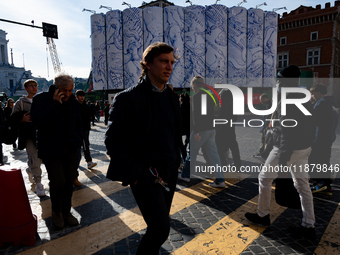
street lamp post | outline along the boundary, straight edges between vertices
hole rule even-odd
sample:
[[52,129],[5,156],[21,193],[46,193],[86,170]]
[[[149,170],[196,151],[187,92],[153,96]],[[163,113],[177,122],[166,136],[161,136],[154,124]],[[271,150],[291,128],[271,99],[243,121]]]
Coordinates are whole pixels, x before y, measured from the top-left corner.
[[287,8],[285,7],[280,7],[278,8],[273,8],[273,10],[271,11],[275,12],[282,9],[287,10]]
[[104,8],[105,8],[111,11],[113,9],[111,7],[100,5],[99,9]]
[[263,6],[261,5],[267,6],[266,2],[262,3],[258,5],[256,5],[256,9],[261,6]]
[[238,3],[237,7],[238,6],[240,6],[244,3],[248,3],[247,2],[246,0],[242,0],[242,2]]
[[131,8],[131,4],[124,2],[123,1],[122,5],[126,5],[130,8]]
[[82,11],[82,12],[86,11],[90,12],[94,14],[95,14],[97,13],[93,10],[85,9],[85,7]]

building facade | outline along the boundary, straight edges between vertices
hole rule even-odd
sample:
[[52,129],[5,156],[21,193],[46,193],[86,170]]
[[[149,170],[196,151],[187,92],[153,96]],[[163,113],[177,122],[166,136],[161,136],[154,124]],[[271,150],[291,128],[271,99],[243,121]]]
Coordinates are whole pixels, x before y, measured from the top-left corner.
[[325,4],[323,9],[320,4],[315,7],[301,6],[289,13],[285,12],[279,19],[278,26],[278,47],[277,66],[278,70],[292,64],[299,66],[305,77],[310,77],[305,85],[309,87],[316,83],[321,83],[328,86],[328,93],[334,96],[340,106],[340,57],[339,53],[340,49],[340,1],[335,1],[333,6],[329,3]]
[[9,97],[13,91],[15,96],[25,95],[26,92],[23,86],[23,82],[27,79],[31,79],[32,77],[31,71],[27,71],[22,67],[15,67],[12,59],[11,63],[9,62],[8,51],[8,41],[6,38],[7,33],[0,29],[0,92],[4,92]]

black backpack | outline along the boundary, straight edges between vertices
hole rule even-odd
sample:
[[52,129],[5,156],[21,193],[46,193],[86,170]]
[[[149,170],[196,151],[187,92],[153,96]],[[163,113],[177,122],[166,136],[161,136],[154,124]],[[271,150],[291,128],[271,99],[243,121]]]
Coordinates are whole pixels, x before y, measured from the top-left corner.
[[301,205],[300,198],[299,194],[294,186],[293,180],[292,179],[289,172],[287,175],[283,176],[286,173],[280,173],[279,177],[275,180],[276,184],[275,193],[275,197],[276,203],[282,206],[294,209],[301,209]]

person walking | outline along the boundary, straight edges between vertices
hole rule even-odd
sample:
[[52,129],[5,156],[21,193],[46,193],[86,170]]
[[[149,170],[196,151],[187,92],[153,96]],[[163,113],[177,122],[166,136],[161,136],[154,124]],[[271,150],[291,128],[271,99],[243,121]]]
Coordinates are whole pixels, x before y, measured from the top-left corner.
[[[337,122],[337,114],[333,108],[332,102],[327,96],[327,87],[321,84],[316,84],[311,87],[310,91],[312,96],[312,102],[314,102],[312,115],[314,120],[316,124],[316,128],[315,137],[313,141],[311,153],[309,157],[309,164],[312,164],[317,167],[320,166],[327,166],[327,170],[330,166],[331,148],[336,136],[335,131],[334,122]],[[311,187],[312,193],[323,191],[327,192],[331,194],[332,192],[331,184],[332,182],[331,174],[330,170],[328,171],[323,171],[320,173],[311,173],[311,178],[314,179],[314,185]]]
[[[7,101],[5,108],[4,106],[4,110],[5,120],[8,121],[9,121],[11,115],[13,110],[14,104],[14,100],[11,98],[10,97]],[[15,141],[12,145],[13,149],[17,149],[17,145]]]
[[[82,123],[82,130],[83,140],[82,138],[83,143],[82,144],[84,156],[87,163],[88,170],[89,169],[91,169],[98,165],[97,164],[97,163],[92,162],[92,159],[90,151],[90,145],[89,138],[91,127],[91,110],[89,106],[85,103],[85,92],[82,90],[77,90],[75,95],[76,95],[77,100],[79,103],[80,112]],[[78,179],[78,170],[76,173],[76,177],[74,181],[74,186],[75,184],[78,188],[82,186],[81,182]],[[81,159],[81,154],[79,157],[78,167]]]
[[141,63],[142,75],[138,84],[119,93],[114,99],[110,110],[109,123],[105,141],[108,154],[111,159],[106,178],[116,181],[121,181],[123,185],[130,185],[132,192],[147,225],[146,233],[142,238],[137,251],[137,255],[158,255],[161,246],[168,237],[170,229],[170,222],[169,215],[172,201],[176,186],[178,169],[180,162],[181,126],[181,118],[178,98],[170,87],[166,85],[172,72],[175,60],[174,49],[166,43],[152,43],[144,52]]
[[75,226],[79,224],[77,219],[71,213],[71,201],[73,190],[73,183],[78,165],[78,158],[80,149],[82,142],[82,131],[79,104],[72,93],[74,85],[73,78],[66,74],[61,74],[54,78],[54,84],[50,86],[49,91],[38,94],[34,98],[31,109],[31,114],[32,120],[37,126],[37,135],[38,155],[43,161],[46,167],[48,175],[52,208],[52,222],[57,229],[62,229],[66,224],[70,226]]
[[33,100],[33,98],[36,94],[38,90],[38,85],[36,81],[32,79],[24,81],[24,87],[28,95],[22,97],[17,100],[13,108],[12,112],[11,117],[15,119],[20,118],[19,130],[18,141],[18,149],[21,150],[26,149],[27,157],[28,157],[27,162],[28,167],[27,167],[26,171],[29,177],[30,182],[32,183],[31,187],[34,192],[40,197],[45,196],[45,192],[42,182],[41,184],[42,175],[42,171],[41,166],[42,162],[40,158],[38,157],[36,139],[36,125],[32,121],[30,112]]
[[[192,112],[191,110],[192,117],[192,128],[189,145],[190,147],[190,161],[188,157],[184,165],[182,172],[178,174],[178,179],[183,181],[190,182],[190,172],[189,163],[191,168],[195,168],[198,165],[197,158],[200,148],[202,148],[203,153],[210,165],[215,166],[221,166],[221,164],[216,145],[215,140],[215,136],[216,132],[213,126],[214,110],[214,104],[213,100],[209,97],[207,97],[207,104],[206,102],[207,113],[203,115],[201,112],[202,106],[201,97],[203,93],[207,93],[203,90],[200,89],[204,87],[204,80],[201,76],[196,76],[191,80],[191,84],[192,88],[195,93],[192,97]],[[214,182],[209,184],[210,186],[218,188],[225,188],[225,180],[222,172],[216,172],[216,178]]]
[[[295,105],[287,105],[286,114],[282,113],[279,107],[275,113],[275,119],[280,119],[280,123],[286,120],[295,120],[297,123],[295,127],[279,126],[276,130],[281,133],[275,137],[279,138],[274,142],[274,146],[267,159],[258,177],[259,183],[259,190],[258,207],[256,213],[246,213],[245,216],[251,222],[264,225],[270,225],[270,206],[272,186],[272,182],[278,175],[277,171],[267,171],[273,167],[281,166],[289,168],[296,189],[299,194],[302,211],[302,225],[296,228],[292,226],[291,230],[311,240],[316,241],[315,226],[315,220],[313,198],[309,185],[309,177],[307,171],[296,171],[293,169],[300,169],[305,167],[308,163],[308,157],[311,151],[311,147],[314,135],[314,123],[311,115],[306,115]],[[279,87],[298,87],[299,83],[299,78],[301,73],[298,67],[293,64],[279,71],[278,76]],[[287,97],[291,100],[300,98],[302,94],[296,93],[289,93]],[[311,113],[311,108],[308,102],[302,105]]]

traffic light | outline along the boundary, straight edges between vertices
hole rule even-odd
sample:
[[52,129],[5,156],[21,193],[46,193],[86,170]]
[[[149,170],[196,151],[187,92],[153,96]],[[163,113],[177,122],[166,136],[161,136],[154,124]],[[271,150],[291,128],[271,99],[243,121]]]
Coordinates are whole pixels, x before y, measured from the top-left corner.
[[58,38],[57,25],[56,25],[45,23],[43,21],[42,25],[43,29],[43,36],[51,38],[59,39]]

